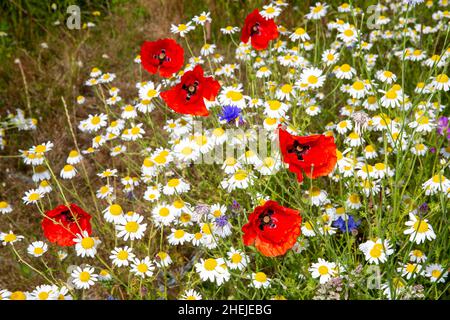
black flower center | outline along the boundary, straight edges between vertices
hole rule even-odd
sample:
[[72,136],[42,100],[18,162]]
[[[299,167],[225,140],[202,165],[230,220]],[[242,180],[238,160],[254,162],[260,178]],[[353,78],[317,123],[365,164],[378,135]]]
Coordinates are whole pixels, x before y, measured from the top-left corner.
[[61,213],[61,214],[67,222],[75,222],[75,218],[73,214],[69,211],[71,210],[68,210]]
[[256,34],[259,34],[259,30],[260,24],[261,23],[257,22],[252,26],[250,36],[252,36]]
[[187,93],[186,100],[188,101],[190,100],[192,96],[196,94],[199,83],[198,81],[194,81],[194,83],[189,85],[185,84],[182,85],[182,89],[186,91]]
[[268,209],[268,210],[260,214],[259,219],[259,229],[263,231],[265,226],[270,226],[268,227],[273,228],[276,226],[271,216],[272,216],[274,212],[272,209]]
[[293,145],[289,150],[288,148],[288,153],[294,153],[297,155],[297,159],[301,161],[304,161],[303,156],[310,148],[310,146],[301,144],[297,141],[296,142],[295,140]]
[[159,60],[159,65],[161,65],[166,61],[170,61],[170,58],[167,56],[166,51],[165,49],[161,49],[160,53],[159,54],[155,54],[154,53],[153,58]]

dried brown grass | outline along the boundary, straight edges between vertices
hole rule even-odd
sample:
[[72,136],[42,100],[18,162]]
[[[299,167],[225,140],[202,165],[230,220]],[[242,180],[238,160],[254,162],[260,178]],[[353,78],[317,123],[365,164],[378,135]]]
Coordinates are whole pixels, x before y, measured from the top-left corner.
[[[36,50],[31,52],[24,49],[18,49],[15,56],[0,66],[0,74],[9,85],[1,91],[5,102],[5,110],[0,110],[0,114],[5,115],[7,110],[13,111],[18,107],[26,110],[26,95],[22,78],[18,66],[12,61],[18,57],[22,64],[28,86],[33,116],[39,120],[37,132],[17,132],[9,135],[9,144],[0,156],[0,198],[8,200],[14,207],[13,213],[0,218],[0,231],[6,231],[11,229],[20,234],[26,235],[29,241],[41,239],[40,217],[33,206],[25,206],[21,200],[21,194],[35,186],[31,180],[32,171],[30,167],[23,165],[19,158],[5,158],[1,155],[19,155],[19,149],[26,149],[38,142],[51,141],[55,144],[49,160],[55,168],[61,168],[69,152],[74,146],[60,97],[66,97],[71,115],[72,124],[76,130],[77,121],[95,110],[95,105],[81,108],[75,104],[76,95],[88,93],[83,84],[91,68],[97,66],[104,70],[115,72],[120,80],[115,85],[119,87],[123,97],[130,97],[134,92],[134,82],[138,77],[138,69],[133,62],[133,58],[139,51],[140,44],[147,39],[154,39],[169,36],[170,23],[180,22],[182,14],[182,2],[175,0],[137,0],[117,9],[118,13],[105,16],[93,30],[71,31],[62,26],[56,27],[43,34],[41,41],[48,43],[49,49],[39,48],[40,43],[35,44]],[[42,283],[42,279],[17,261],[9,247],[0,247],[0,288],[7,288],[11,290],[26,290]],[[80,194],[86,193],[85,199],[89,200],[90,195],[81,178],[74,183],[81,187]],[[43,266],[38,260],[25,257],[41,270]],[[20,252],[26,252],[26,244],[21,242],[17,246]],[[103,292],[96,292],[91,298],[105,297]],[[48,264],[56,269],[58,265],[56,258]],[[78,140],[81,146],[89,145],[88,141]],[[90,176],[94,174],[92,167],[88,166]],[[102,54],[107,54],[109,59],[102,58]],[[64,277],[64,270],[57,276]],[[136,15],[138,9],[141,15]]]

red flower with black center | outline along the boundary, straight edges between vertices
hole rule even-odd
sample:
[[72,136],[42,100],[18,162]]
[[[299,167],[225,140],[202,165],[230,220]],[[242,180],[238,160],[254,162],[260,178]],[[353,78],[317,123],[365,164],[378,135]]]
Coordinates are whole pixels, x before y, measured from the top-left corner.
[[172,39],[161,39],[153,42],[145,41],[141,47],[141,62],[143,67],[149,72],[153,74],[159,72],[160,76],[168,78],[180,70],[184,62],[184,49]]
[[302,219],[300,215],[299,211],[281,206],[275,201],[269,200],[262,206],[256,207],[249,217],[249,222],[242,227],[244,244],[248,246],[254,244],[257,249],[265,256],[273,257],[285,254],[288,250],[294,246],[301,231],[301,223]]
[[276,39],[278,36],[278,30],[276,25],[273,19],[266,19],[261,15],[257,9],[256,9],[247,16],[245,20],[244,27],[242,28],[241,41],[247,43],[251,38],[251,44],[254,49],[259,50],[263,50],[267,48],[269,41]]
[[333,136],[318,135],[302,136],[295,136],[290,134],[285,130],[280,127],[279,129],[279,141],[281,152],[283,156],[283,161],[289,165],[289,170],[296,174],[299,182],[303,182],[303,171],[307,177],[314,179],[321,176],[325,176],[332,172],[337,162],[336,147]]
[[204,99],[211,101],[214,101],[219,92],[220,88],[220,83],[212,78],[214,77],[204,77],[204,72],[201,66],[197,65],[192,71],[187,71],[181,78],[181,82],[174,87],[167,91],[162,92],[161,96],[170,108],[179,113],[184,114],[189,114],[199,116],[208,116],[209,114],[205,104]]
[[50,242],[54,242],[60,246],[71,246],[75,244],[73,240],[77,234],[81,234],[85,230],[89,235],[93,232],[90,223],[91,215],[90,215],[75,204],[70,204],[70,208],[64,205],[60,205],[53,209],[48,211],[45,213],[46,217],[42,220],[42,227],[45,236]]

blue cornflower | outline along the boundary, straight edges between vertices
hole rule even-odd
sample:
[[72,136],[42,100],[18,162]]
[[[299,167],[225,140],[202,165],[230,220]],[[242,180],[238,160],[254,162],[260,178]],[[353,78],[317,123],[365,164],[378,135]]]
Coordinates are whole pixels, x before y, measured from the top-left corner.
[[223,215],[215,219],[216,224],[220,227],[223,227],[227,225],[228,223],[228,217],[227,215]]
[[219,120],[224,121],[228,123],[235,121],[238,119],[240,125],[243,122],[241,116],[241,109],[238,107],[230,105],[223,106],[222,111],[222,112],[219,116]]
[[352,232],[354,229],[355,231],[360,224],[360,220],[356,221],[354,220],[353,216],[350,215],[347,220],[345,220],[341,217],[340,217],[336,220],[333,222],[333,226],[338,228],[342,232]]

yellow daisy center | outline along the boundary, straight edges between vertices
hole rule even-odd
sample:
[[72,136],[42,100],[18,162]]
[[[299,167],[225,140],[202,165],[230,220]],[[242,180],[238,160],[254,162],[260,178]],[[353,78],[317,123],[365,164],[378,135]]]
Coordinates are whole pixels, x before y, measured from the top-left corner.
[[152,98],[156,96],[157,92],[157,91],[153,89],[149,89],[147,92],[147,97]]
[[418,232],[419,233],[424,233],[428,231],[429,229],[428,223],[427,223],[424,221],[416,221],[413,226],[414,230]]
[[94,126],[95,125],[99,124],[101,120],[99,116],[94,116],[93,118],[92,116],[91,122]]
[[241,262],[242,258],[242,256],[238,253],[234,253],[231,258],[232,263],[237,264],[240,262]]
[[185,231],[183,230],[176,230],[174,233],[174,237],[178,239],[180,239],[184,237],[185,233]]
[[47,300],[49,296],[49,293],[47,292],[40,292],[38,295],[38,299],[41,300]]
[[90,237],[86,237],[81,240],[81,246],[85,249],[90,249],[94,247],[95,243],[95,241]]
[[117,254],[117,258],[120,260],[127,260],[129,255],[127,251],[123,250],[119,251]]
[[4,237],[4,241],[7,242],[12,242],[16,240],[17,238],[15,234],[11,233],[9,234],[8,234]]
[[190,155],[191,153],[192,155],[193,149],[190,147],[184,147],[181,151],[182,154],[186,156]]
[[440,83],[447,83],[449,81],[449,77],[445,74],[441,74],[436,77],[436,81]]
[[374,258],[379,258],[381,256],[382,252],[383,249],[382,244],[375,244],[371,250],[369,251],[370,255]]
[[312,84],[316,84],[318,81],[318,77],[314,75],[310,75],[307,80],[308,82],[308,83]]
[[364,88],[364,83],[360,81],[355,81],[357,82],[354,82],[352,86],[353,88],[354,89],[358,91],[363,90]]
[[235,180],[241,181],[246,179],[248,175],[248,173],[246,171],[242,170],[238,170],[234,175]]
[[437,279],[438,278],[441,276],[442,272],[439,270],[436,269],[431,272],[432,277]]
[[146,273],[148,270],[148,266],[144,263],[140,263],[142,264],[137,265],[137,270],[141,273]]
[[168,181],[168,186],[173,188],[178,186],[180,184],[180,180],[178,179],[172,179]]
[[255,281],[262,283],[266,282],[267,280],[267,276],[266,274],[262,272],[259,272],[255,274]]
[[44,153],[46,150],[47,149],[45,145],[38,145],[37,147],[36,145],[35,152],[38,153]]
[[82,282],[88,282],[90,280],[91,276],[89,272],[85,271],[84,271],[79,274],[79,280]]
[[322,267],[321,265],[318,269],[319,274],[322,275],[327,275],[329,271],[327,266],[322,265]]
[[159,215],[163,217],[167,217],[168,216],[170,212],[168,208],[164,207],[165,208],[161,208],[159,211]]
[[242,93],[237,91],[229,91],[228,93],[227,91],[226,97],[232,100],[233,101],[240,101],[243,97]]
[[388,90],[386,93],[386,98],[392,100],[397,98],[397,92],[395,90],[391,89],[392,90]]
[[212,271],[216,268],[218,264],[216,260],[211,258],[210,258],[206,260],[205,259],[204,266],[207,271]]
[[114,205],[111,205],[109,210],[110,214],[114,216],[118,216],[118,215],[122,214],[123,210],[121,206],[117,204],[112,204]]
[[137,232],[139,228],[139,224],[137,222],[133,221],[129,221],[125,226],[125,230],[129,233],[135,233]]
[[343,64],[340,68],[341,71],[344,72],[349,72],[351,69],[350,65],[346,64]]
[[348,37],[352,37],[354,35],[354,31],[350,29],[346,29],[344,32],[344,35]]

